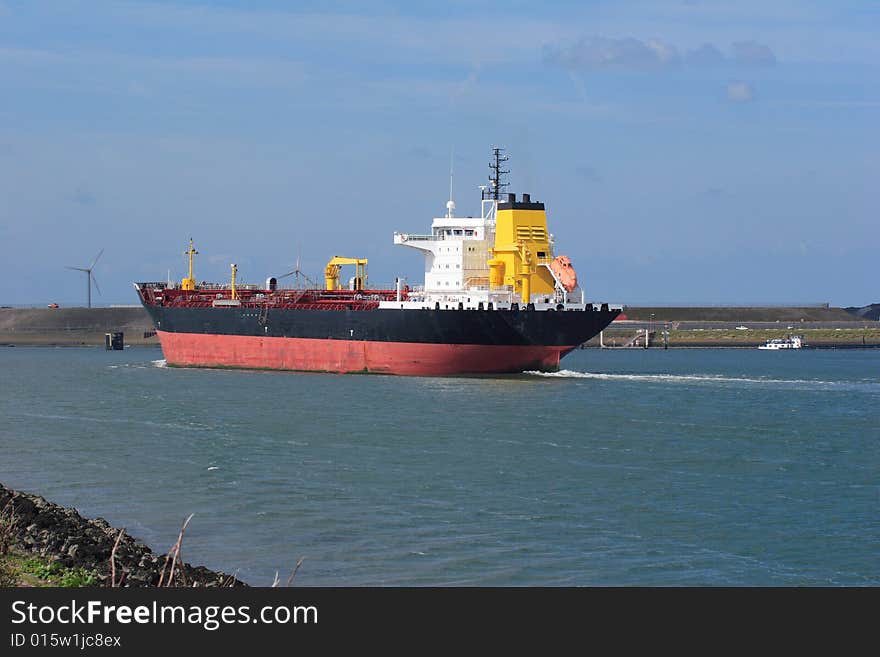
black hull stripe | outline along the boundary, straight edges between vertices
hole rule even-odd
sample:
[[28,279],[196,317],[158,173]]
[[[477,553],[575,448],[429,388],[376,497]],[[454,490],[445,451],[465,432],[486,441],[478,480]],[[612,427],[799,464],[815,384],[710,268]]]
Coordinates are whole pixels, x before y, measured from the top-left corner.
[[340,311],[276,309],[261,313],[259,309],[241,308],[173,308],[145,306],[158,330],[167,332],[233,335],[442,344],[567,346],[578,345],[592,338],[609,325],[620,312],[615,310],[605,311],[408,310],[382,309],[367,311]]

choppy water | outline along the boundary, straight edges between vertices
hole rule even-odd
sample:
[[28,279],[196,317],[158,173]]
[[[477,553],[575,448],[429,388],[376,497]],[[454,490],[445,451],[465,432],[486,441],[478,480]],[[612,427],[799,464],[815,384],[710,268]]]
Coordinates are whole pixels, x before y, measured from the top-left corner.
[[278,570],[283,581],[299,557],[306,557],[295,581],[302,585],[880,585],[880,351],[810,351],[775,353],[755,350],[581,351],[566,357],[563,372],[492,378],[410,378],[175,369],[162,367],[160,351],[148,348],[111,352],[95,349],[8,348],[0,350],[0,482],[107,519],[164,552],[173,543],[183,517],[194,512],[183,551],[186,560],[237,574],[253,584],[269,585]]

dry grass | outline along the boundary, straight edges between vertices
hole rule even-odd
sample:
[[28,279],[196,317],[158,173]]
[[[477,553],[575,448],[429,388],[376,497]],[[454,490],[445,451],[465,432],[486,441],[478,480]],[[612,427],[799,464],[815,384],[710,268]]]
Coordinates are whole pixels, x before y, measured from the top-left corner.
[[[295,566],[287,580],[286,584],[287,588],[291,586],[300,567],[305,558],[306,557],[301,557],[297,562]],[[272,583],[271,587],[275,588],[280,586],[279,573],[276,571],[273,583]]]
[[12,504],[13,500],[10,498],[0,514],[0,556],[6,556],[9,552],[17,522],[14,506]]
[[119,533],[112,549],[110,557],[111,575],[111,587],[114,588],[121,586],[122,581],[124,578],[124,574],[121,576],[119,581],[116,580],[116,571],[115,556],[120,542],[126,529],[122,528]]
[[4,558],[0,563],[0,587],[10,587],[18,585],[19,579],[14,568],[5,559],[9,553],[15,529],[17,522],[11,498],[0,513],[0,557]]
[[[183,523],[176,542],[169,551],[166,557],[157,587],[168,587],[173,586],[176,564],[182,564],[179,572],[181,579],[181,585],[186,586],[185,574],[183,566],[183,562],[180,556],[181,548],[185,531],[194,514],[190,514]],[[171,565],[170,572],[167,579],[165,579],[166,571],[170,559]]]

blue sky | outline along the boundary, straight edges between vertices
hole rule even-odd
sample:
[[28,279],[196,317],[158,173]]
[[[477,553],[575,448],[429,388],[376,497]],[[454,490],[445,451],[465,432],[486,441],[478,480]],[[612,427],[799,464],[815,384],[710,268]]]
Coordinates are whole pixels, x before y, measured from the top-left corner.
[[136,303],[131,281],[181,277],[188,237],[198,247],[197,279],[224,280],[235,261],[243,279],[254,282],[291,270],[300,251],[303,269],[317,275],[331,254],[368,257],[373,282],[391,282],[397,273],[421,283],[422,264],[416,252],[392,245],[392,231],[424,232],[447,201],[450,152],[455,152],[455,197],[459,214],[477,214],[491,145],[503,145],[510,155],[511,190],[545,201],[558,252],[570,255],[590,298],[639,305],[654,303],[815,303],[858,305],[880,301],[878,278],[880,139],[880,5],[874,2],[703,1],[633,2],[446,2],[426,6],[410,2],[165,2],[0,0],[0,252],[7,272],[0,282],[0,304],[85,303],[84,276],[63,265],[86,266],[102,247],[106,250],[95,270],[102,292],[97,304]]

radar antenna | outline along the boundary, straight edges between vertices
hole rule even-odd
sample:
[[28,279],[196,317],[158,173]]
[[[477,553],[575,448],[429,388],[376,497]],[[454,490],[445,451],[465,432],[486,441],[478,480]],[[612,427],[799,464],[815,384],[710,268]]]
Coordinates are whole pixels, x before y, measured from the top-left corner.
[[507,188],[509,183],[501,178],[510,172],[502,169],[502,163],[507,161],[510,158],[504,154],[504,149],[499,147],[493,147],[492,151],[493,159],[489,166],[491,174],[489,178],[489,188],[483,191],[482,199],[491,199],[497,201],[501,198],[503,191]]

